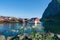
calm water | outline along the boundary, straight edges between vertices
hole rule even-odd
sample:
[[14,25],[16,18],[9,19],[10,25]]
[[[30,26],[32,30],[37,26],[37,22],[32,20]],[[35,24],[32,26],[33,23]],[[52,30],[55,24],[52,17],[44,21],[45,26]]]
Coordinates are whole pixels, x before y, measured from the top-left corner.
[[[27,25],[23,24],[15,23],[10,23],[8,24],[0,24],[0,35],[11,36],[16,36],[19,32],[20,28],[24,27],[28,27],[27,26],[31,28],[32,28],[33,25],[34,27],[34,24],[25,24]],[[26,30],[28,31],[24,31],[27,33],[33,30],[31,29],[30,31]],[[39,24],[40,28],[41,28],[41,24]],[[23,28],[23,30],[24,30],[24,29]],[[41,30],[42,30],[43,29],[41,29]]]

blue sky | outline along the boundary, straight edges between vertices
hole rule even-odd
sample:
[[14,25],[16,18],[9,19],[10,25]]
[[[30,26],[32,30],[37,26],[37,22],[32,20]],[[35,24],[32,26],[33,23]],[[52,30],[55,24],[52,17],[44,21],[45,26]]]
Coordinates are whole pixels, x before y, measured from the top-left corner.
[[29,18],[36,17],[41,18],[44,11],[48,5],[51,1],[52,0],[0,0],[0,16],[11,16],[23,18]]

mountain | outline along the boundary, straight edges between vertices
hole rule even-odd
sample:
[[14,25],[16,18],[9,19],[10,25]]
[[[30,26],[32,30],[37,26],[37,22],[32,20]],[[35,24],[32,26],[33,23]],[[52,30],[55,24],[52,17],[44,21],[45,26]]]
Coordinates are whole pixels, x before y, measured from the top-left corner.
[[44,27],[45,27],[45,31],[50,31],[51,32],[60,34],[60,1],[58,0],[52,0],[49,4],[45,11],[44,12],[41,19],[42,22]]

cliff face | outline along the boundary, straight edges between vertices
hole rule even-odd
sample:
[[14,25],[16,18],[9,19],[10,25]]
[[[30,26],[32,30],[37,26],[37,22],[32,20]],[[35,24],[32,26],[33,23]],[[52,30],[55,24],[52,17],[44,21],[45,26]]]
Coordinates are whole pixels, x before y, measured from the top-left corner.
[[49,19],[49,17],[57,15],[60,11],[60,3],[56,0],[52,0],[52,1],[48,6],[43,14],[42,19]]
[[60,1],[58,0],[52,0],[51,4],[50,2],[49,4],[45,11],[44,12],[41,20],[43,23],[44,28],[45,26],[45,31],[47,31],[47,30],[52,32],[55,33],[60,33]]

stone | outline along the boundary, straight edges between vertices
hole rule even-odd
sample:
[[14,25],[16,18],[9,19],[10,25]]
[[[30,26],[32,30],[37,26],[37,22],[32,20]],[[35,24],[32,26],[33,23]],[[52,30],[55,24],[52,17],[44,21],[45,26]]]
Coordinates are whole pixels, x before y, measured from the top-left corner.
[[6,40],[5,37],[6,36],[0,35],[0,40]]
[[8,39],[6,40],[9,40],[14,37],[10,36],[6,38]]

